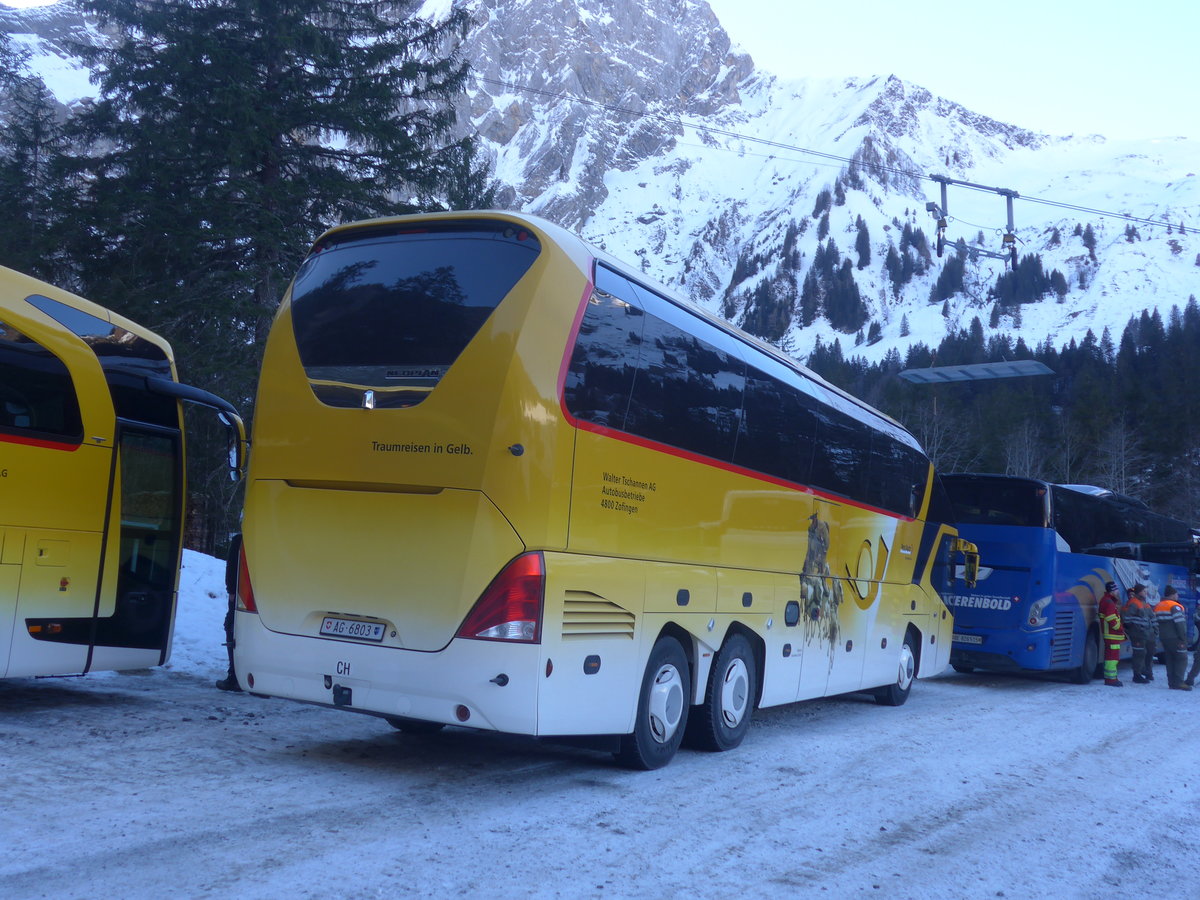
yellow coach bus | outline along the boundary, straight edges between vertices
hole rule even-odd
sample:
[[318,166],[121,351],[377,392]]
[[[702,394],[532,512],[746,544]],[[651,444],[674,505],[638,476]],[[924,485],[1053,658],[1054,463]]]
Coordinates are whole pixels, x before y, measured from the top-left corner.
[[245,430],[232,405],[210,393],[177,382],[170,346],[157,335],[95,304],[10,269],[0,268],[0,677],[83,674],[90,671],[131,669],[163,664],[169,657],[181,553],[184,507],[184,447],[181,400],[212,406],[232,431],[241,454]]
[[958,541],[930,462],[906,430],[766,345],[652,286],[638,274],[545,220],[480,211],[369,221],[334,228],[319,239],[284,297],[265,350],[247,484],[234,651],[239,681],[248,691],[382,716],[402,730],[430,730],[449,724],[528,735],[602,740],[629,766],[651,768],[667,764],[681,743],[719,751],[741,743],[755,707],[866,689],[887,705],[904,702],[914,676],[940,672],[948,662],[953,622],[943,599],[959,551],[973,564],[973,548]]

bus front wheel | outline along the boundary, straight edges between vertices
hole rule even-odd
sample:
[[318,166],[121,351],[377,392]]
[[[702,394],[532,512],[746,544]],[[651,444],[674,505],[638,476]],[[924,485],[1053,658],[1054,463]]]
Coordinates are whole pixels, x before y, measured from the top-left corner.
[[1080,666],[1071,671],[1071,680],[1077,684],[1088,684],[1092,680],[1099,665],[1101,656],[1098,630],[1094,626],[1088,629],[1083,650],[1083,658]]
[[905,703],[911,691],[912,684],[915,678],[916,660],[912,634],[906,634],[900,656],[896,682],[877,689],[874,694],[877,703],[889,706],[899,706]]
[[727,639],[714,660],[707,687],[705,702],[691,711],[685,739],[689,746],[708,751],[723,751],[735,748],[742,742],[748,730],[756,696],[756,666],[754,654],[746,637],[741,634],[733,634]]
[[687,723],[690,676],[686,655],[677,640],[664,636],[658,640],[651,651],[641,685],[633,733],[623,736],[616,757],[621,764],[631,768],[650,770],[665,766],[674,756],[680,745]]

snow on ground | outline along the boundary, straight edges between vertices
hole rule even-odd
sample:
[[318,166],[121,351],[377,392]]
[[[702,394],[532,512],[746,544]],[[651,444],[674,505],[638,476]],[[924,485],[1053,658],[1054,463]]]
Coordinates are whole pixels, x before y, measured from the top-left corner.
[[173,659],[167,667],[117,675],[0,681],[0,896],[7,898],[276,898],[385,897],[592,898],[753,897],[1006,898],[1195,895],[1196,748],[1200,743],[1200,693],[1168,692],[1161,666],[1155,684],[1114,689],[1008,676],[947,674],[919,682],[904,708],[884,708],[859,695],[760,710],[743,747],[720,755],[683,751],[668,768],[649,773],[620,770],[606,754],[454,728],[426,737],[404,736],[372,717],[215,691],[211,682],[222,674],[223,565],[218,561],[186,553]]
[[168,668],[208,678],[224,677],[227,665],[223,628],[227,605],[224,577],[225,565],[223,561],[185,549],[180,577],[180,592],[171,657],[168,662]]

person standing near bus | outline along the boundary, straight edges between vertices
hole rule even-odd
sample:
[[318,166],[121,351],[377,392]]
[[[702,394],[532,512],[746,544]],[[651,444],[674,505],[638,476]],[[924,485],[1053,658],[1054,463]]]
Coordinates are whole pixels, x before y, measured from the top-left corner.
[[1144,684],[1153,681],[1153,662],[1158,640],[1158,626],[1154,609],[1145,599],[1145,585],[1138,583],[1129,589],[1127,601],[1121,610],[1122,622],[1126,633],[1132,645],[1132,681],[1136,684]]
[[1164,589],[1162,598],[1154,609],[1165,654],[1169,688],[1190,691],[1193,687],[1186,683],[1187,651],[1187,625],[1184,607],[1178,602],[1177,590],[1169,585]]
[[234,637],[234,623],[238,574],[242,534],[239,532],[233,536],[227,556],[225,574],[225,583],[227,591],[227,610],[224,620],[225,647],[228,659],[228,670],[226,676],[215,683],[218,690],[233,692],[242,692],[235,671],[233,648],[235,644]]
[[1116,582],[1110,581],[1105,584],[1105,592],[1099,601],[1098,612],[1101,623],[1101,633],[1103,644],[1104,672],[1104,684],[1108,686],[1124,686],[1117,676],[1117,670],[1121,644],[1126,639],[1116,595],[1118,588]]
[[1194,621],[1197,627],[1197,641],[1193,655],[1191,667],[1185,679],[1185,683],[1190,686],[1194,686],[1195,681],[1200,672],[1200,603],[1198,603],[1195,610],[1194,617]]

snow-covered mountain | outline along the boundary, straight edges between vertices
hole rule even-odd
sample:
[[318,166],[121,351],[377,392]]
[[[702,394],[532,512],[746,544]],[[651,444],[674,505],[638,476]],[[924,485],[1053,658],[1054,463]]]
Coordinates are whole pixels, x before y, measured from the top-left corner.
[[[844,81],[776,79],[733,46],[705,0],[453,0],[466,3],[476,21],[464,48],[477,77],[459,117],[461,129],[479,133],[493,159],[504,202],[562,223],[724,316],[804,357],[818,338],[873,361],[919,340],[936,346],[947,329],[965,328],[978,316],[988,334],[1007,332],[1033,346],[1049,338],[1055,345],[1109,328],[1116,341],[1130,316],[1157,307],[1164,316],[1200,291],[1200,147],[1187,139],[1114,142],[1099,136],[1050,136],[1000,122],[890,75],[870,75]],[[934,175],[1018,192],[1012,216],[1019,255],[1039,254],[1046,276],[1057,270],[1067,290],[995,315],[987,293],[1006,263],[984,256],[966,263],[960,291],[930,303],[931,291],[953,249],[940,259],[931,252],[937,227],[925,204],[942,202]],[[0,13],[0,26],[35,51],[36,67],[64,103],[81,94],[55,44],[55,35],[79,14],[66,1],[36,10]],[[997,192],[950,186],[946,239],[997,252],[1007,225],[1006,198]],[[836,293],[838,307],[856,297],[864,341],[829,324]],[[1102,216],[1101,211],[1169,222],[1159,227]],[[452,0],[427,0],[424,15],[443,14]]]

